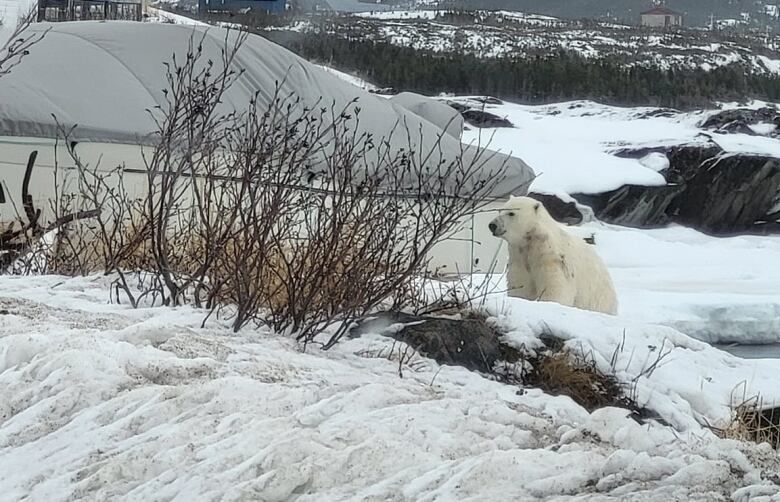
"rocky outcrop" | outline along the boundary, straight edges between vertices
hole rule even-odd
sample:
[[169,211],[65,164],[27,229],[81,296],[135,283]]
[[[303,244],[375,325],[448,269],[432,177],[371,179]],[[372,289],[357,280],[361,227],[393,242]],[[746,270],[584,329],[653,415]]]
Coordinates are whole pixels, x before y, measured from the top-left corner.
[[582,203],[590,206],[600,220],[620,225],[639,228],[654,228],[666,225],[674,221],[670,215],[670,208],[676,199],[685,189],[685,185],[670,185],[658,187],[652,187],[632,185],[625,185],[614,191],[597,195],[591,195],[577,194],[576,199]]
[[780,159],[770,157],[749,155],[723,154],[703,162],[693,177],[687,181],[684,196],[677,197],[671,207],[677,222],[700,229],[706,232],[720,235],[755,230],[755,223],[766,218],[773,206],[775,198],[780,191]]
[[[729,235],[741,233],[759,233],[776,232],[780,227],[775,221],[779,215],[774,214],[780,194],[780,159],[767,156],[727,153],[714,145],[685,145],[667,149],[669,167],[661,172],[669,183],[664,186],[651,187],[627,185],[613,191],[597,195],[573,194],[574,198],[592,208],[599,219],[611,223],[641,228],[659,227],[674,222],[689,226],[713,235]],[[624,150],[617,153],[623,157],[640,158],[648,153],[648,148],[634,151]]]
[[[710,116],[701,123],[700,127],[722,133],[740,133],[754,135],[758,134],[749,126],[761,123],[780,125],[780,113],[777,109],[770,107],[764,107],[759,109],[737,109],[725,110]],[[777,128],[770,135],[777,134]]]

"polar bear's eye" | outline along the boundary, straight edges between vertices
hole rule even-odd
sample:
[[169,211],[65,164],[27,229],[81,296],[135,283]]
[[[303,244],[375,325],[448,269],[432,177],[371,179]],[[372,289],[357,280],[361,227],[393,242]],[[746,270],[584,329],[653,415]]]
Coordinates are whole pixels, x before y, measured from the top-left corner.
[[510,212],[509,211],[508,216],[515,216],[515,213],[514,212]]

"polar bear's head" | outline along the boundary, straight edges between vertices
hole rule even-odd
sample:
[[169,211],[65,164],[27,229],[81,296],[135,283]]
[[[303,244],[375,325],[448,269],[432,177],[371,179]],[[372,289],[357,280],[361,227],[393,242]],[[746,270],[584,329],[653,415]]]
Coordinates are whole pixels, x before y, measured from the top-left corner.
[[512,196],[499,211],[499,215],[490,222],[488,226],[492,234],[510,242],[515,242],[523,238],[539,223],[540,219],[546,219],[548,214],[542,203],[529,197],[516,197]]

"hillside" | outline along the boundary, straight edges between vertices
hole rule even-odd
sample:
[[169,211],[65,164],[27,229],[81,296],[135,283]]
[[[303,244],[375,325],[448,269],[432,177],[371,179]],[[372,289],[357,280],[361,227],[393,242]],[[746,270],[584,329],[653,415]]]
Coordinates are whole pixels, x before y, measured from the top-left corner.
[[365,78],[379,86],[424,93],[489,94],[505,99],[527,103],[546,103],[575,99],[590,99],[610,104],[660,106],[690,109],[713,105],[717,101],[734,101],[753,98],[775,101],[780,99],[780,38],[773,35],[739,34],[732,31],[686,30],[663,32],[608,22],[577,21],[513,12],[413,10],[362,14],[357,16],[335,15],[298,16],[275,21],[272,27],[255,18],[235,16],[231,20],[245,25],[310,60],[318,61]]
[[741,63],[758,72],[780,73],[780,38],[735,33],[686,30],[675,32],[657,32],[614,23],[577,21],[513,12],[425,10],[366,13],[353,16],[336,16],[297,18],[286,25],[272,29],[332,34],[342,38],[379,41],[385,41],[397,46],[442,53],[453,52],[485,58],[506,57],[525,58],[565,51],[590,59],[610,58],[627,65],[709,69],[734,63]]

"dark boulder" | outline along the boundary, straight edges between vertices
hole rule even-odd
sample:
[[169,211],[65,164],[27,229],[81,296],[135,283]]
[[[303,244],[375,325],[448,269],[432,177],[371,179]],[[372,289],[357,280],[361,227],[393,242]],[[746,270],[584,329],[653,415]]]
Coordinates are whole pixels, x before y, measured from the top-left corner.
[[474,100],[484,104],[497,105],[502,105],[503,101],[495,97],[489,96],[478,96],[471,99],[475,99]]
[[385,88],[369,89],[369,93],[380,95],[393,95],[398,94],[398,92],[395,88],[391,87],[390,87]]
[[448,101],[445,103],[460,113],[462,113],[470,109],[468,106],[462,103],[454,101]]
[[767,217],[780,190],[780,159],[755,155],[743,155],[723,154],[704,162],[696,174],[688,181],[684,196],[676,198],[672,206],[677,222],[697,228],[705,232],[718,235],[731,234],[755,230],[755,223]]
[[669,183],[685,183],[693,179],[699,171],[703,163],[722,154],[723,150],[716,145],[712,144],[706,145],[683,145],[670,148],[666,153],[670,163],[669,168],[661,172]]
[[670,108],[658,108],[652,110],[638,113],[635,117],[638,119],[644,119],[661,117],[668,118],[674,117],[682,113],[678,110]]
[[639,148],[633,147],[617,148],[608,150],[608,153],[617,157],[635,159],[640,159],[652,153],[661,153],[666,154],[668,150],[668,147],[662,146],[655,146],[651,147],[645,147]]
[[751,136],[758,136],[758,134],[745,122],[741,120],[734,120],[736,121],[730,122],[715,130],[715,132],[722,134],[743,134]]
[[529,193],[528,196],[541,202],[550,214],[556,221],[570,225],[576,225],[582,222],[583,216],[578,208],[576,203],[571,201],[566,202],[554,195],[537,193]]
[[478,128],[493,128],[506,127],[510,128],[514,126],[508,119],[499,116],[492,113],[481,110],[469,109],[461,113],[465,120],[470,124]]
[[[679,223],[713,235],[731,235],[741,233],[768,233],[778,231],[777,215],[770,214],[780,192],[780,159],[757,155],[726,153],[714,144],[702,145],[683,145],[667,149],[665,153],[670,162],[669,168],[661,171],[669,184],[660,187],[624,186],[616,190],[596,195],[574,194],[576,200],[591,207],[601,221],[640,228],[651,228],[673,223]],[[645,148],[634,152],[627,150],[619,152],[620,156],[639,158],[650,152]]]
[[[461,366],[470,370],[491,373],[494,365],[503,355],[499,343],[499,333],[491,327],[481,318],[471,318],[459,320],[453,319],[386,312],[378,314],[369,320],[360,323],[350,331],[350,337],[357,337],[366,333],[378,333],[408,344],[423,355],[432,359],[443,365]],[[400,323],[404,326],[397,329]]]
[[656,228],[672,223],[672,218],[669,213],[669,209],[676,199],[685,189],[685,185],[669,185],[653,187],[632,185],[625,185],[617,190],[597,195],[576,194],[575,198],[584,204],[589,205],[600,220],[614,224],[638,228]]

